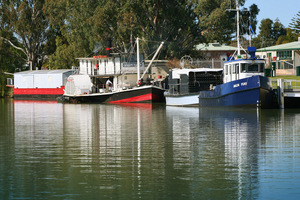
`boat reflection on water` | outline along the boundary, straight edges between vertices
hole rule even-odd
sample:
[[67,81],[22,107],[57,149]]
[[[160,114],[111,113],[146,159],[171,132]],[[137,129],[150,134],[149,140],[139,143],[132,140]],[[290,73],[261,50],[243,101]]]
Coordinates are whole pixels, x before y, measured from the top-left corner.
[[[21,152],[25,149],[32,149],[29,151],[34,151],[39,149],[43,147],[42,143],[47,144],[50,140],[54,145],[57,141],[59,143],[63,138],[63,105],[56,102],[58,101],[49,101],[27,100],[13,100],[14,117],[15,139],[16,146]],[[52,134],[53,131],[56,134]],[[19,155],[22,156],[22,154]]]
[[[260,115],[260,110],[256,109],[249,109],[243,110],[239,109],[209,108],[182,108],[184,107],[175,108],[167,107],[166,110],[169,123],[172,127],[173,139],[173,146],[174,166],[186,171],[182,179],[188,178],[190,181],[190,185],[195,196],[200,194],[203,199],[213,199],[217,198],[224,199],[252,199],[257,197],[258,193],[256,189],[258,186],[258,154],[260,143],[261,134]],[[203,192],[201,189],[197,190],[195,188],[203,188]],[[185,175],[190,173],[189,178]]]
[[204,139],[204,143],[211,142],[210,147],[215,154],[209,154],[211,157],[209,162],[211,168],[216,170],[216,174],[211,175],[217,179],[223,179],[225,184],[223,189],[227,189],[229,182],[231,186],[230,189],[238,199],[253,199],[257,198],[258,192],[256,189],[258,185],[258,157],[261,140],[261,124],[260,119],[261,115],[260,110],[255,108],[251,109],[231,108],[211,108],[209,109],[201,108],[199,112],[200,121],[201,121],[210,125],[209,130],[211,134],[207,134],[207,138]]
[[[280,188],[285,191],[279,184],[286,180],[285,184],[297,192],[297,177],[294,172],[300,172],[299,148],[300,144],[299,126],[300,112],[274,110],[219,108],[168,107],[162,104],[61,104],[53,102],[13,101],[14,128],[10,135],[15,137],[7,137],[2,151],[6,150],[5,158],[0,154],[0,171],[9,184],[0,180],[0,193],[5,190],[4,198],[13,193],[13,198],[52,199],[59,196],[68,199],[231,199],[274,199],[274,191],[270,192],[267,188]],[[282,157],[284,162],[278,161],[278,157]],[[12,110],[9,104],[6,110]]]

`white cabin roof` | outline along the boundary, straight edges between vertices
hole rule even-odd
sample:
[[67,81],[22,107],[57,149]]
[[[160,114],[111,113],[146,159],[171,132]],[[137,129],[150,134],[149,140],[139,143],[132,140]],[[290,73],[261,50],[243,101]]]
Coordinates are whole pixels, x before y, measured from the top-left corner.
[[71,69],[59,69],[55,70],[31,70],[19,72],[14,73],[14,74],[21,75],[26,75],[29,74],[27,75],[31,74],[29,75],[42,74],[62,74],[64,73],[74,71]]

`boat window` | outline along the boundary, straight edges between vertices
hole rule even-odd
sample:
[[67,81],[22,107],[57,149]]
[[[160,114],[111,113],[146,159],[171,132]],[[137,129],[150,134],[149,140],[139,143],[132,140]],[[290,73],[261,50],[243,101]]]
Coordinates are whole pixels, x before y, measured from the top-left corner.
[[264,72],[264,63],[261,63],[260,66],[260,72]]
[[228,75],[228,65],[225,65],[225,70],[224,68],[225,71],[225,75]]
[[246,68],[247,64],[243,63],[242,62],[241,68],[241,72],[245,73],[247,69]]
[[235,65],[232,65],[232,74],[235,74],[236,72],[236,70]]
[[239,75],[239,64],[236,64],[235,67],[237,75],[238,73]]
[[233,73],[231,71],[231,65],[232,67],[231,63],[228,68],[228,74],[229,74]]
[[258,64],[252,64],[248,66],[248,72],[258,72]]

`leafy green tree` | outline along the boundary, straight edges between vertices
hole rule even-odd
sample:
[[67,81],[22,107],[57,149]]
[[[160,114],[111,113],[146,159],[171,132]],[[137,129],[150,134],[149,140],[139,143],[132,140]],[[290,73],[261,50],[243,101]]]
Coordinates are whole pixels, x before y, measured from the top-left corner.
[[[110,0],[104,1],[93,1],[83,0],[79,2],[75,1],[64,1],[58,2],[54,0],[47,0],[47,9],[52,13],[48,13],[51,24],[59,27],[63,39],[59,44],[64,45],[64,48],[57,47],[57,51],[65,50],[65,48],[71,48],[74,56],[87,56],[97,52],[95,48],[96,45],[102,49],[105,49],[107,39],[112,41],[114,51],[123,52],[127,50],[130,45],[130,39],[134,40],[137,37],[150,41],[166,41],[164,52],[165,57],[170,56],[178,56],[183,52],[191,50],[195,41],[199,41],[200,32],[199,27],[196,22],[196,17],[192,9],[192,4],[187,4],[186,0],[155,0],[144,1],[140,0],[134,1],[127,0],[119,1]],[[59,56],[64,54],[57,52],[52,56],[53,60],[60,60]],[[150,53],[159,45],[154,43],[154,45],[148,47]]]
[[281,35],[279,36],[277,41],[276,44],[277,45],[287,43],[292,42],[297,40],[297,36],[294,34],[290,28],[287,28],[286,31],[286,35]]
[[[50,68],[69,68],[73,65],[76,65],[76,61],[75,58],[78,57],[88,56],[92,54],[94,49],[95,45],[98,41],[96,29],[97,24],[95,22],[94,16],[102,14],[102,13],[97,12],[98,5],[106,1],[94,1],[90,0],[74,1],[69,0],[63,1],[51,0],[47,0],[45,6],[47,17],[53,30],[56,30],[56,36],[55,41],[56,51],[50,57]],[[104,25],[108,23],[105,19],[100,22]]]
[[26,61],[32,63],[33,67],[36,67],[41,64],[45,54],[43,51],[43,45],[47,40],[49,27],[49,23],[44,14],[44,0],[16,0],[12,1],[0,0],[0,13],[2,21],[2,26],[12,31],[18,40],[21,46],[17,46],[14,42],[8,39],[10,38],[1,37],[1,39],[8,43],[13,47],[24,53],[26,56]]
[[[193,2],[194,6],[194,10],[198,16],[199,26],[201,27],[202,35],[206,42],[212,42],[216,40],[223,43],[231,43],[232,38],[235,37],[236,29],[236,0],[203,0],[199,1],[195,0],[191,2]],[[251,5],[249,9],[242,9],[242,8],[246,0],[239,0],[240,18],[240,22],[242,34],[248,33],[250,23],[255,33],[257,21],[256,17],[259,12],[258,8],[256,4]]]
[[[10,77],[11,79],[11,75],[6,75],[5,72],[12,73],[13,73],[20,70],[24,64],[23,58],[24,59],[25,58],[25,54],[19,54],[19,51],[11,46],[11,45],[3,40],[0,40],[0,98],[5,96],[5,92],[6,93],[8,89],[6,86],[6,79]],[[7,38],[11,41],[16,44],[18,44],[18,42],[11,32],[2,29],[1,31],[0,29],[0,36],[3,37]]]
[[256,33],[257,23],[258,23],[257,20],[257,16],[260,10],[257,6],[256,4],[252,4],[249,9],[250,11],[250,24],[254,32],[255,33]]
[[270,46],[272,46],[276,44],[276,42],[280,36],[286,35],[286,30],[282,24],[277,18],[274,24],[273,21],[271,19],[267,18],[262,20],[259,29],[260,27],[260,32],[258,36],[255,39],[254,37],[253,43],[256,47],[260,48]]
[[283,24],[280,22],[278,18],[277,18],[274,23],[272,29],[272,38],[273,36],[274,40],[277,40],[280,36],[285,35],[286,35],[286,30]]
[[195,43],[201,41],[201,32],[198,23],[196,14],[193,11],[193,7],[194,5],[184,0],[152,0],[146,1],[140,0],[135,2],[133,6],[133,11],[136,19],[136,27],[138,27],[138,35],[140,35],[146,39],[150,40],[161,41],[166,41],[166,44],[163,50],[165,57],[177,57],[192,50]]

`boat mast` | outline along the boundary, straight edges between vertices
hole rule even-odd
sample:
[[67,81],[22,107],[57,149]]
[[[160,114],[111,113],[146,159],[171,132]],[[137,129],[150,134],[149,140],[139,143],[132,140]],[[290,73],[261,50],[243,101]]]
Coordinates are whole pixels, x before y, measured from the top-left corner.
[[137,46],[137,85],[139,83],[140,77],[140,63],[139,48],[139,39],[138,36],[136,40]]
[[237,46],[238,50],[237,54],[239,57],[240,53],[240,42],[239,27],[239,7],[238,0],[236,0],[236,4],[237,18]]
[[237,56],[240,56],[241,52],[241,48],[242,49],[245,51],[241,46],[240,43],[240,26],[239,28],[240,20],[240,13],[238,0],[236,0],[236,9],[226,9],[229,11],[236,11],[237,13],[237,29],[236,33],[237,45],[237,49],[234,53],[230,60],[234,57],[235,54],[237,54]]

